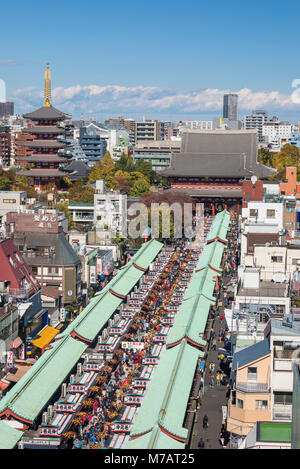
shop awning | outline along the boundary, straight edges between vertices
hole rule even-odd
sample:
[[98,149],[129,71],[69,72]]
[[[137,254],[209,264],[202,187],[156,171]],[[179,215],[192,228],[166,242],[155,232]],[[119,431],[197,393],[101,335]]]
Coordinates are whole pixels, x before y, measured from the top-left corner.
[[15,349],[19,347],[21,345],[22,345],[23,342],[21,338],[19,337],[17,337],[17,338],[13,340],[14,341],[10,344],[10,348],[13,349]]
[[5,390],[10,384],[10,382],[9,382],[4,379],[3,379],[1,380],[0,381],[0,388],[1,390]]
[[39,334],[38,338],[32,341],[32,344],[37,347],[41,349],[46,345],[50,343],[53,338],[59,333],[59,330],[55,328],[48,326],[46,326]]

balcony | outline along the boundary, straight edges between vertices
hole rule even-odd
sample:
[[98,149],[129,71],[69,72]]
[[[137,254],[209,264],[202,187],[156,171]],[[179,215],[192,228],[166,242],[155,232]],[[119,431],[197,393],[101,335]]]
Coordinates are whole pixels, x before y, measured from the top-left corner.
[[248,393],[268,393],[269,391],[269,386],[267,383],[243,382],[237,382],[235,388],[236,386],[236,390]]
[[274,404],[273,409],[273,419],[276,420],[291,420],[292,418],[292,405],[276,404]]

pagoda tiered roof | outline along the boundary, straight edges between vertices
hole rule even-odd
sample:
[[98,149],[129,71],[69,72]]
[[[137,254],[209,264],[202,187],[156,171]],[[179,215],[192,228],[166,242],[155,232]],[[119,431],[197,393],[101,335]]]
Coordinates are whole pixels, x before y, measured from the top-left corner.
[[56,140],[49,140],[35,139],[35,140],[23,142],[20,142],[20,145],[25,146],[31,148],[51,148],[56,149],[65,148],[65,144]]
[[28,128],[24,128],[23,131],[24,133],[35,134],[45,134],[49,133],[50,134],[54,134],[58,135],[60,134],[64,134],[64,130],[65,129],[54,126],[48,125],[50,126],[40,126],[36,125],[36,126]]
[[51,105],[49,106],[43,106],[36,110],[30,113],[24,114],[23,117],[25,119],[36,120],[38,121],[43,120],[47,120],[62,121],[67,119],[71,119],[71,116],[60,111]]
[[18,159],[19,161],[32,163],[37,162],[64,162],[69,161],[69,159],[63,156],[62,156],[55,154],[35,154],[25,157],[19,157]]
[[23,172],[19,172],[16,174],[20,176],[31,177],[51,177],[49,178],[57,177],[62,178],[68,175],[68,173],[54,168],[50,169],[44,168],[46,169],[36,168],[31,168],[33,169],[22,171]]

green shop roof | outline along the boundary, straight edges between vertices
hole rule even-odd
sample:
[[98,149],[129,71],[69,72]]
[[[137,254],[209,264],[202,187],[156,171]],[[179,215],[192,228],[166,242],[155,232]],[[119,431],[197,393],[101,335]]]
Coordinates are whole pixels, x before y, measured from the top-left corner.
[[167,346],[175,345],[184,340],[185,338],[194,345],[200,346],[206,346],[206,341],[201,337],[204,333],[210,308],[215,302],[204,297],[200,294],[183,301],[182,305],[177,315],[173,326],[168,337]]
[[169,437],[184,443],[187,437],[188,431],[183,425],[198,359],[203,354],[195,348],[188,346],[185,340],[181,344],[171,349],[164,350],[160,358],[160,360],[147,390],[135,423],[130,435],[139,437],[148,432],[152,432],[158,425]]
[[76,340],[69,336],[67,336],[53,343],[51,349],[47,349],[44,353],[27,372],[4,397],[0,402],[0,415],[5,415],[7,412],[29,423],[34,421],[66,378],[76,364],[87,347],[84,343]]
[[125,448],[126,450],[133,449],[174,449],[184,450],[186,444],[172,438],[160,430],[160,428],[156,424],[152,431],[145,434],[140,437],[130,440],[128,442]]
[[213,224],[207,237],[207,242],[214,241],[212,240],[218,239],[225,242],[227,239],[227,232],[229,227],[230,221],[230,214],[228,211],[224,210],[224,211],[218,213],[215,217]]
[[217,240],[206,245],[202,252],[195,270],[197,271],[202,269],[207,266],[214,270],[220,272],[224,249],[225,249],[225,245]]
[[0,450],[7,449],[13,449],[21,438],[24,432],[17,430],[13,428],[8,424],[0,420]]

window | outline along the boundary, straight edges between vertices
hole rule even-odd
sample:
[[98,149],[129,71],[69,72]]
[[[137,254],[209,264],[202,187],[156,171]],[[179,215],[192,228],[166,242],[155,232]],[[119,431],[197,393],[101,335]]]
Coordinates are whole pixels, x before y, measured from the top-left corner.
[[239,399],[237,399],[237,407],[243,409],[243,400]]
[[257,217],[258,215],[258,210],[256,209],[250,209],[250,217]]
[[256,410],[268,410],[268,401],[264,400],[256,400]]
[[275,218],[275,210],[273,209],[267,209],[267,218]]
[[257,367],[248,367],[248,380],[255,381],[257,380]]
[[273,262],[282,263],[283,261],[283,257],[281,256],[271,256],[271,262]]
[[274,392],[274,403],[276,404],[291,405],[292,403],[292,392]]

